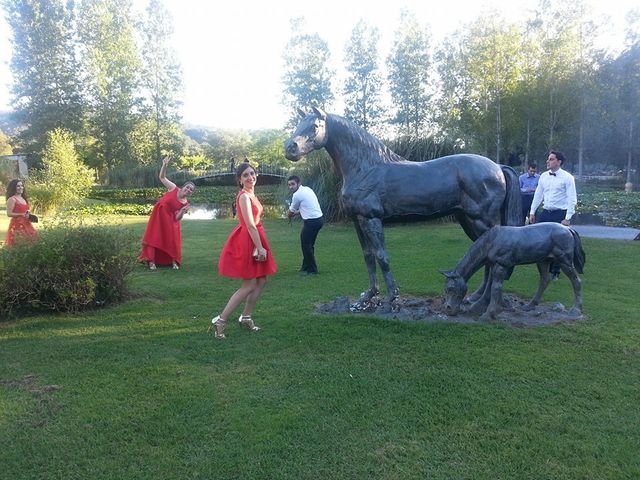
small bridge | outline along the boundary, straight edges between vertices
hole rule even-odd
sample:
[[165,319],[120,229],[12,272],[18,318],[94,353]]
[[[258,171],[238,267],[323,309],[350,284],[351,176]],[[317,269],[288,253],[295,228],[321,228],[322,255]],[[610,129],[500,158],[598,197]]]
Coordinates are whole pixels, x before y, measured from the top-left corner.
[[[196,177],[188,178],[198,186],[207,185],[236,185],[235,170],[231,171],[228,169],[221,169],[208,171],[201,175]],[[256,171],[260,179],[260,184],[277,184],[285,182],[289,174],[288,171],[281,167],[268,165],[257,167]]]

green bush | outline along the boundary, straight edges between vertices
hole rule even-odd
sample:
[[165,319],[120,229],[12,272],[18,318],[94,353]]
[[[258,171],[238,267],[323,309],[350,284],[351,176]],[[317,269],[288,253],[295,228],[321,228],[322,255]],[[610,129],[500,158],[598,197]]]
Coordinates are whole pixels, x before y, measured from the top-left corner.
[[[120,203],[153,204],[167,191],[164,187],[150,188],[119,189],[105,188],[94,188],[89,196],[93,199],[107,201],[111,203]],[[239,189],[235,186],[198,186],[189,200],[191,204],[210,204],[227,205],[233,202]],[[257,194],[261,202],[265,205],[282,205],[287,194],[286,186],[276,185],[257,185]]]
[[136,215],[143,216],[151,215],[150,214],[153,208],[153,204],[141,204],[119,203],[99,203],[95,204],[90,204],[69,208],[65,213],[99,217],[103,215],[136,216]]
[[134,167],[126,166],[114,167],[109,173],[108,180],[110,187],[133,188],[137,187],[144,188],[158,186],[160,182],[158,177],[160,166],[155,164],[150,165],[139,165]]
[[61,223],[55,227],[40,229],[38,242],[17,244],[13,247],[0,250],[0,319],[6,319],[19,313],[38,311],[75,312],[119,301],[127,296],[126,276],[132,271],[135,261],[135,250],[138,240],[130,229],[119,227],[72,225],[68,223]]
[[626,193],[622,191],[609,191],[607,192],[578,192],[578,201],[577,212],[580,214],[593,214],[601,217],[606,225],[611,226],[640,228],[640,192]]
[[317,151],[309,154],[304,159],[297,163],[295,169],[292,174],[299,176],[303,185],[308,186],[313,189],[317,196],[323,212],[326,221],[332,222],[348,220],[343,204],[340,192],[342,185],[342,181],[335,171],[332,160],[325,151]]
[[[151,165],[123,166],[114,167],[109,173],[108,178],[108,185],[112,188],[153,188],[157,187],[161,184],[158,177],[160,168],[160,164],[149,164]],[[180,186],[187,181],[202,174],[204,169],[191,165],[191,169],[184,170],[176,170],[170,169],[167,173],[167,177],[173,182]],[[198,161],[199,157],[193,157]]]

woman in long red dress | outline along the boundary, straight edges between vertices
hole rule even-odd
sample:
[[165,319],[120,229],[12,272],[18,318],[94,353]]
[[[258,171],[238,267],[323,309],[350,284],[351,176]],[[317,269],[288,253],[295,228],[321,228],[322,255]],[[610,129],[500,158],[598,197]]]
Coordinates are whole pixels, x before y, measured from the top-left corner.
[[245,306],[238,320],[240,325],[250,331],[254,332],[260,329],[252,320],[252,313],[267,281],[267,276],[276,273],[277,267],[261,222],[263,208],[254,192],[257,177],[255,171],[248,162],[244,162],[236,169],[236,176],[242,188],[236,198],[237,210],[240,223],[230,234],[223,248],[219,259],[218,268],[219,274],[227,277],[241,279],[242,283],[239,289],[231,296],[222,312],[211,320],[215,338],[220,339],[226,338],[224,333],[225,323],[234,310],[244,301]]
[[10,246],[14,245],[16,241],[29,240],[33,240],[37,237],[37,233],[31,222],[29,208],[27,192],[23,180],[14,179],[9,182],[6,192],[6,210],[7,216],[11,218],[6,236],[5,246]]
[[189,208],[188,198],[195,190],[195,185],[191,182],[186,182],[180,189],[166,177],[166,170],[170,159],[166,156],[162,162],[162,166],[159,173],[159,179],[168,190],[155,205],[148,222],[142,241],[142,249],[138,260],[142,262],[148,262],[150,270],[155,270],[157,265],[172,265],[174,269],[178,269],[182,262],[181,245],[181,230],[180,221]]

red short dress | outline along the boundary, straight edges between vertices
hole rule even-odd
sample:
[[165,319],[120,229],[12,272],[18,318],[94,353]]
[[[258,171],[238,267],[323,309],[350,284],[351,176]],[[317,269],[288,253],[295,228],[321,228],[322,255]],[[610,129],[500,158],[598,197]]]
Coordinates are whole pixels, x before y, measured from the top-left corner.
[[177,197],[179,191],[177,187],[162,196],[155,205],[150,217],[142,241],[142,249],[138,260],[144,262],[153,262],[158,265],[171,265],[174,261],[181,265],[181,222],[175,219],[176,212],[189,203],[181,203]]
[[219,258],[218,267],[219,274],[226,277],[241,279],[251,279],[276,274],[277,266],[261,223],[261,218],[263,207],[257,198],[251,199],[251,208],[255,223],[263,246],[267,251],[266,262],[257,262],[252,255],[255,246],[249,234],[246,223],[238,203],[241,196],[247,193],[241,189],[236,198],[237,211],[240,224],[233,229],[224,245]]
[[[37,237],[37,233],[30,220],[21,215],[17,217],[11,217],[6,236],[5,246],[13,246],[17,241],[26,240],[30,241],[35,239]],[[13,212],[23,214],[29,210],[29,205],[16,202],[14,207]]]

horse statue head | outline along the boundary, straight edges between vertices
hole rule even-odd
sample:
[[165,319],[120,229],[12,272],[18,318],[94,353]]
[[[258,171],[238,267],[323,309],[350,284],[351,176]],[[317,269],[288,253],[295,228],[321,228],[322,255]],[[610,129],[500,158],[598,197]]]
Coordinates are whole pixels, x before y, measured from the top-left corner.
[[290,139],[285,142],[285,155],[288,160],[297,161],[303,156],[314,150],[322,149],[327,144],[327,131],[326,126],[327,114],[319,108],[312,107],[312,113],[307,113],[298,108],[298,113],[303,119]]

